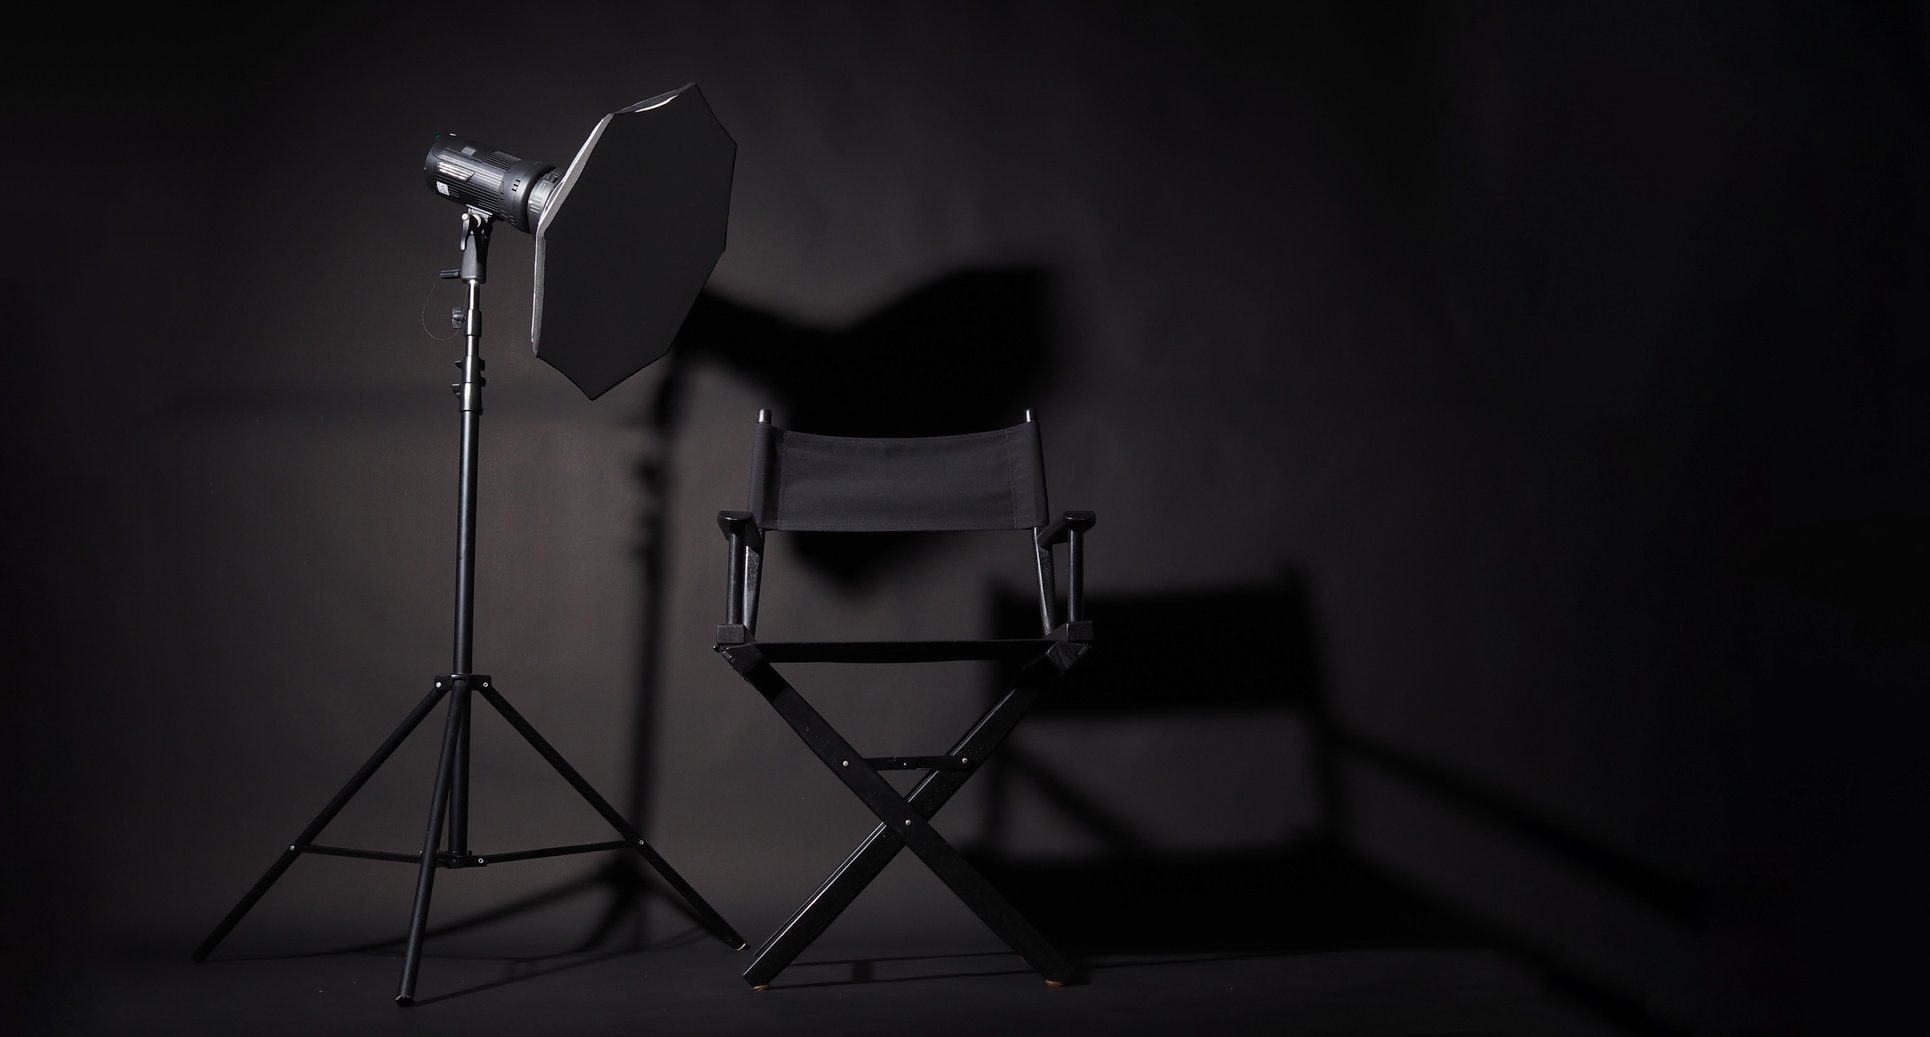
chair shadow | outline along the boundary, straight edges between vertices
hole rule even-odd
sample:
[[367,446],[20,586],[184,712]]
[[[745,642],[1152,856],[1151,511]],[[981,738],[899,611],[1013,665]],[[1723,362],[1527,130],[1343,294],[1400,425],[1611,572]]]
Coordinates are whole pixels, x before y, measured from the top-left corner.
[[[1364,765],[1451,806],[1481,826],[1511,834],[1559,865],[1608,887],[1690,931],[1707,921],[1708,892],[1656,871],[1493,788],[1337,723],[1326,693],[1308,587],[1300,574],[1284,570],[1265,582],[1169,594],[1088,597],[1088,613],[1096,624],[1095,646],[980,772],[988,794],[983,831],[960,851],[1040,929],[1077,960],[1122,953],[1288,954],[1383,949],[1456,948],[1500,950],[1536,969],[1548,986],[1582,1008],[1633,1033],[1675,1034],[1687,1028],[1655,1015],[1640,998],[1480,916],[1393,873],[1356,849],[1347,773]],[[1312,816],[1290,831],[1260,832],[1236,849],[1204,850],[1165,843],[1134,819],[1132,782],[1075,781],[1070,775],[1107,769],[1103,760],[1054,757],[1026,737],[1059,726],[1076,734],[1079,724],[1131,725],[1144,739],[1161,740],[1163,726],[1182,716],[1237,718],[1241,724],[1278,731],[1282,752],[1297,751]],[[1022,796],[1045,806],[1098,849],[1070,859],[1029,854],[1013,828],[1014,806]],[[1197,761],[1174,777],[1208,798],[1233,794],[1254,802],[1291,790],[1239,786],[1222,791],[1233,768]],[[994,623],[1020,630],[1036,607],[1014,595],[994,594]],[[1225,650],[1228,630],[1246,631],[1253,649]]]

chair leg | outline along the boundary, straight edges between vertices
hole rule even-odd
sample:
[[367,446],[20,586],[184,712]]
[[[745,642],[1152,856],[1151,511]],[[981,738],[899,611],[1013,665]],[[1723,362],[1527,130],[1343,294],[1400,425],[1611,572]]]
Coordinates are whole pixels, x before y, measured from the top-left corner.
[[767,661],[750,657],[755,650],[737,647],[728,661],[757,689],[825,764],[879,819],[881,823],[790,920],[767,942],[743,977],[756,989],[762,989],[827,927],[884,868],[902,846],[907,846],[997,935],[1055,987],[1076,978],[1073,966],[930,825],[929,821],[1008,734],[1045,685],[1064,669],[1043,658],[1025,667],[1014,686],[949,753],[971,761],[966,769],[933,771],[906,798],[868,766],[849,766],[863,759]]

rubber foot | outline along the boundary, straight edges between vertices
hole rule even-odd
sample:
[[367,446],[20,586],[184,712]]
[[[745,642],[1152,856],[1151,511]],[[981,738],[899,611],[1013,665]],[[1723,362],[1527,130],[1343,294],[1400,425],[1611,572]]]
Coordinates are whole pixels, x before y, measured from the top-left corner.
[[1065,985],[1064,981],[1047,979],[1049,980],[1044,980],[1046,987],[1055,989],[1063,987]]
[[752,986],[752,992],[762,992],[769,989],[769,984],[761,984]]
[[395,999],[397,1005],[401,1007],[410,1007],[414,1002],[413,996],[405,994],[398,994]]

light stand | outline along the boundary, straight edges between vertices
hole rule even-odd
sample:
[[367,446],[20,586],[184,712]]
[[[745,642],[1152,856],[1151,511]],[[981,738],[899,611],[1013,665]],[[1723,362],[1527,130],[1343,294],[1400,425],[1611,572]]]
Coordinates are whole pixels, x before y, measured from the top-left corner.
[[[484,364],[479,351],[481,332],[480,293],[484,283],[491,214],[471,206],[462,214],[461,268],[442,271],[443,278],[460,277],[467,285],[467,305],[457,313],[466,341],[462,381],[451,386],[459,397],[462,420],[458,538],[458,568],[452,672],[434,677],[434,686],[194,951],[193,960],[203,961],[301,854],[317,854],[417,864],[418,876],[396,1002],[404,1007],[413,1003],[436,868],[480,867],[513,861],[608,850],[633,849],[686,901],[702,923],[735,950],[746,942],[504,698],[489,675],[472,672],[477,470]],[[470,850],[468,823],[472,695],[480,695],[622,836],[621,840],[478,855]],[[446,695],[449,701],[422,848],[416,854],[318,845],[313,841]]]

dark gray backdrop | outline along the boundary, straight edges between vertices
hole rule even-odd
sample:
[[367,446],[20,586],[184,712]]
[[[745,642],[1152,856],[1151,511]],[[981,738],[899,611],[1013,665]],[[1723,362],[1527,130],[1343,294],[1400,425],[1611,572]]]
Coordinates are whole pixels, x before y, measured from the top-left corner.
[[[50,31],[7,74],[13,239],[5,260],[10,934],[42,964],[114,947],[191,948],[449,664],[458,422],[445,321],[460,211],[427,191],[418,168],[433,134],[452,131],[561,164],[602,112],[695,80],[740,147],[728,249],[673,355],[592,404],[527,350],[529,240],[499,230],[487,284],[477,665],[755,942],[866,829],[866,816],[708,648],[723,592],[716,510],[740,505],[753,414],[816,431],[967,431],[1040,415],[1057,505],[1097,511],[1089,588],[1104,647],[1088,675],[940,825],[1091,947],[1490,945],[1537,964],[1564,994],[1631,1025],[1781,1030],[1851,1020],[1917,974],[1924,548],[1924,19],[1913,5],[479,4],[119,17]],[[801,547],[774,582],[766,622],[819,633],[988,627],[1024,585],[1023,558],[910,543],[873,562]],[[394,935],[406,919],[408,868],[313,859],[293,869],[231,939],[261,952]],[[604,838],[597,819],[488,713],[479,720],[473,841],[479,850]],[[606,922],[625,880],[578,857],[443,878],[438,916],[514,904],[570,933]],[[927,690],[933,735],[887,715],[905,697],[866,679],[828,699],[882,752],[936,751],[985,694],[984,674],[956,673]],[[434,733],[421,733],[329,831],[331,842],[404,848],[420,838]],[[844,925],[975,926],[914,864],[901,861]]]

